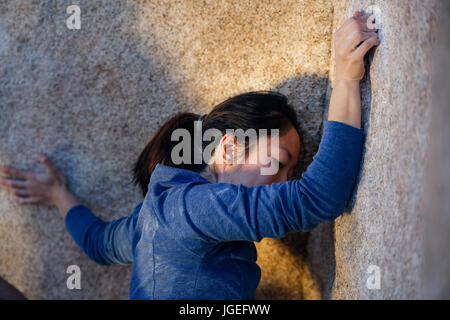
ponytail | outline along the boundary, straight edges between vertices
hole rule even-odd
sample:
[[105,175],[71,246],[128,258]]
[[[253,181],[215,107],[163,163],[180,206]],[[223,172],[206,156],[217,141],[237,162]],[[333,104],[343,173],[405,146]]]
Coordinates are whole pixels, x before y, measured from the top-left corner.
[[140,186],[144,198],[148,190],[148,185],[150,181],[150,177],[158,163],[169,166],[185,169],[196,170],[196,169],[200,170],[202,168],[194,168],[192,164],[188,164],[182,163],[177,165],[172,162],[171,156],[172,148],[179,142],[175,141],[171,141],[172,132],[177,129],[185,129],[189,131],[192,138],[194,134],[194,121],[199,120],[199,114],[185,112],[183,113],[178,113],[163,124],[148,142],[135,164],[133,170],[133,183]]

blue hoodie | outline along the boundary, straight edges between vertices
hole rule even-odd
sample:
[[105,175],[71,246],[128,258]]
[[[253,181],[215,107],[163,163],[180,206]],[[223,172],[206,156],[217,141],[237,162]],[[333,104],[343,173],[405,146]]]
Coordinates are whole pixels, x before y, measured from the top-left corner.
[[130,216],[109,222],[102,221],[83,205],[77,205],[70,209],[65,220],[67,229],[81,249],[92,259],[100,264],[134,264],[130,288],[130,299],[253,299],[262,273],[256,262],[257,254],[254,242],[266,237],[278,239],[290,231],[309,231],[322,221],[332,221],[344,212],[358,173],[364,137],[364,131],[340,122],[326,121],[324,127],[323,136],[317,152],[301,179],[267,185],[247,187],[241,184],[211,183],[196,172],[158,164],[151,177],[146,196]]

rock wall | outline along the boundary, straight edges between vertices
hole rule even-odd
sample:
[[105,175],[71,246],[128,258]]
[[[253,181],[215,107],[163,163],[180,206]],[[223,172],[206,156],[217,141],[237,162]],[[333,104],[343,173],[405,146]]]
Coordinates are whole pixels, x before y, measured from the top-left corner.
[[430,152],[432,156],[428,168],[428,172],[425,183],[428,195],[425,202],[426,212],[423,249],[425,253],[422,279],[424,283],[420,297],[426,299],[450,299],[450,255],[447,254],[450,241],[450,172],[449,168],[450,160],[450,111],[449,105],[450,97],[450,83],[449,79],[450,65],[450,57],[449,53],[450,47],[450,3],[446,1],[441,1],[438,8],[439,17],[437,23],[437,36],[436,45],[433,51],[433,64],[434,68],[432,84],[432,105],[433,111],[432,116]]
[[[439,250],[446,251],[436,239],[448,240],[448,204],[437,205],[448,192],[448,175],[441,175],[440,194],[430,199],[430,188],[423,181],[435,181],[425,170],[425,163],[443,156],[449,141],[438,129],[432,137],[432,105],[436,106],[438,127],[446,128],[444,119],[448,119],[448,90],[440,88],[440,99],[432,102],[431,79],[432,46],[435,42],[437,13],[438,0],[419,1],[358,0],[206,1],[66,1],[0,1],[0,163],[36,171],[42,170],[33,155],[39,151],[47,153],[68,178],[73,192],[102,219],[109,220],[128,215],[142,199],[139,189],[131,184],[131,167],[149,138],[166,119],[178,111],[207,112],[216,104],[233,95],[252,90],[273,90],[285,93],[297,111],[304,135],[304,145],[297,173],[301,174],[317,151],[331,91],[334,73],[331,33],[355,10],[374,4],[380,9],[382,43],[367,60],[370,69],[362,85],[363,126],[367,136],[360,176],[347,212],[333,224],[323,224],[311,233],[294,232],[279,240],[266,239],[256,244],[263,277],[257,291],[257,299],[382,298],[413,298],[421,296],[422,274],[430,277],[428,296],[442,297],[445,290],[432,285],[447,275]],[[56,209],[42,206],[19,206],[1,189],[0,205],[0,275],[32,299],[127,299],[131,269],[127,266],[102,267],[89,260],[70,238]],[[82,290],[67,290],[67,267],[74,264],[80,266],[82,273]],[[81,30],[68,30],[66,7],[77,3],[81,10]],[[370,289],[374,274],[370,266],[376,266],[380,272],[380,289]],[[447,162],[439,161],[432,164],[448,173]],[[430,141],[439,136],[440,144],[429,150]],[[449,82],[446,73],[441,72],[439,84]],[[436,205],[430,212],[425,201]],[[439,227],[439,237],[431,237]],[[424,221],[430,222],[425,234]]]
[[[369,54],[366,64],[369,70],[361,85],[363,123],[366,139],[360,173],[350,209],[333,224],[323,226],[312,233],[308,246],[311,267],[319,284],[324,297],[338,299],[402,299],[423,297],[424,284],[422,274],[425,262],[424,237],[424,223],[432,218],[426,203],[431,190],[426,184],[428,173],[427,164],[441,155],[430,150],[430,144],[438,135],[431,136],[432,108],[432,54],[438,32],[436,28],[438,1],[377,1],[356,0],[352,1],[334,1],[334,30],[356,10],[371,7],[381,28],[380,35],[382,42],[378,48]],[[441,75],[441,80],[448,85],[448,63],[439,66],[447,71]],[[438,274],[443,279],[450,277],[448,269]],[[448,232],[450,227],[449,223],[442,225],[440,232]],[[450,168],[441,162],[440,168],[446,173]],[[448,217],[448,211],[438,213]],[[332,65],[330,75],[333,80],[333,69]],[[440,196],[437,202],[444,201]],[[440,128],[445,129],[442,121]]]

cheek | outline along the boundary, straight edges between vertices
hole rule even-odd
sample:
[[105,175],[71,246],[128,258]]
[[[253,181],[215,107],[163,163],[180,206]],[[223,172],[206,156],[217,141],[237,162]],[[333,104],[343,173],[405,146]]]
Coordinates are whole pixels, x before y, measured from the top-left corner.
[[240,169],[238,174],[236,175],[236,179],[241,183],[247,186],[251,186],[264,185],[273,183],[276,179],[276,175],[261,175],[262,168],[267,167],[260,163],[257,157],[257,153],[254,155],[256,149],[253,149],[252,153],[255,158],[252,159],[258,163],[249,163],[251,158],[247,158],[248,164],[243,165]]
[[245,181],[243,184],[250,186],[264,185],[273,183],[275,180],[275,176],[271,175],[262,175],[261,172],[261,167],[255,165],[250,169],[249,167],[244,173],[242,177]]

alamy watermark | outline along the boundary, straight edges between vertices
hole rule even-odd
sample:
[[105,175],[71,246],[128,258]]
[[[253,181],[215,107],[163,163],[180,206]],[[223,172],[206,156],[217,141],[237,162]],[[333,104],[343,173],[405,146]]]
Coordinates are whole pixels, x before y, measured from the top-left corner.
[[[204,162],[208,164],[216,163],[217,164],[261,164],[261,175],[273,175],[277,173],[279,168],[279,129],[270,129],[270,137],[269,139],[267,129],[250,129],[244,131],[243,129],[227,129],[225,135],[228,135],[225,144],[225,155],[219,153],[216,157],[212,157],[224,134],[218,129],[212,128],[202,131],[202,120],[194,121],[194,136],[192,140],[191,133],[186,129],[180,128],[173,130],[171,137],[171,141],[181,141],[171,150],[171,159],[174,164],[192,164],[192,152],[194,152],[194,164],[201,164]],[[247,158],[246,153],[245,143],[248,139],[249,153]],[[211,141],[203,150],[203,141]],[[270,156],[268,153],[268,141],[270,138]]]
[[79,30],[81,27],[81,10],[79,6],[77,5],[71,5],[67,7],[66,12],[66,13],[71,15],[67,18],[66,23],[67,28],[71,30]]
[[70,274],[66,281],[66,285],[69,290],[78,289],[76,290],[81,290],[81,270],[79,266],[77,265],[71,265],[67,267],[66,273]]
[[382,14],[381,9],[376,5],[369,5],[364,11],[365,13],[370,15],[367,20],[367,27],[372,30],[377,28],[378,32],[378,38],[381,42],[382,36],[381,32],[382,26],[381,20]]
[[370,265],[367,269],[365,273],[369,275],[366,281],[366,288],[370,290],[380,290],[381,288],[381,271],[379,266],[375,265]]

